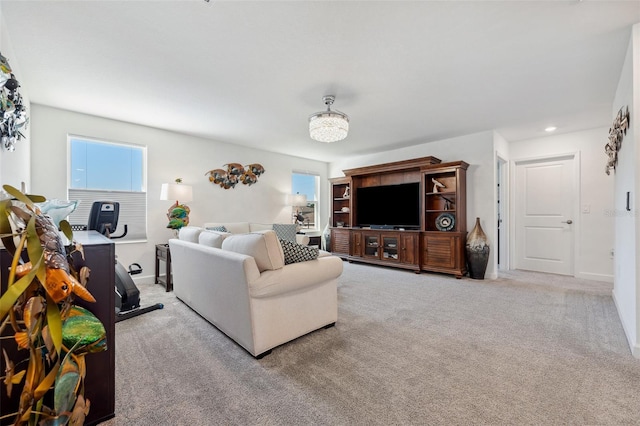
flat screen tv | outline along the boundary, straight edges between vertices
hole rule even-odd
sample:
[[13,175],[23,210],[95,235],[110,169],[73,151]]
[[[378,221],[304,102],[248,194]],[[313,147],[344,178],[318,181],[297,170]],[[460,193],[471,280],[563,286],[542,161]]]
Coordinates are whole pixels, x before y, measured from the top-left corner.
[[376,225],[384,225],[399,228],[414,229],[420,227],[420,183],[410,183],[357,188],[356,197],[356,221],[358,226],[365,227]]

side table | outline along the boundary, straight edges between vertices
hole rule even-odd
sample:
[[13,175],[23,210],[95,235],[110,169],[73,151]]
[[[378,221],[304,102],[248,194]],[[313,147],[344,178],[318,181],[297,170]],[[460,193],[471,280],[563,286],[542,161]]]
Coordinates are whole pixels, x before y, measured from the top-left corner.
[[[157,244],[155,250],[155,284],[165,284],[166,292],[173,291],[171,264],[171,256],[168,244]],[[164,261],[166,264],[166,274],[164,277],[160,276],[160,261]]]
[[322,232],[316,231],[312,231],[310,232],[303,232],[305,235],[309,237],[309,241],[307,245],[312,246],[316,246],[320,249],[321,245]]

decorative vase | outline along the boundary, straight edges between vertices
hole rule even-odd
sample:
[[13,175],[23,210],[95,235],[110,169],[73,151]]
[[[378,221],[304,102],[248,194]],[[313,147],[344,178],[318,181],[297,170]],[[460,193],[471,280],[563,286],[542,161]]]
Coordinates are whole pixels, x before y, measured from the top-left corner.
[[490,248],[487,242],[487,238],[480,224],[480,218],[476,218],[476,222],[473,230],[469,233],[466,244],[467,264],[468,264],[469,276],[473,279],[484,279],[485,272],[487,267],[490,252]]
[[326,251],[330,251],[331,247],[330,243],[331,235],[329,227],[329,223],[328,222],[322,233],[321,248],[321,249]]

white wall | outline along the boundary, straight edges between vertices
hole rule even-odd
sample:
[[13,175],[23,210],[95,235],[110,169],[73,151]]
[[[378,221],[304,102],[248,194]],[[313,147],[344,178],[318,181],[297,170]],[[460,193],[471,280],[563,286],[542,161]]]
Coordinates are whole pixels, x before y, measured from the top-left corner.
[[[193,201],[187,203],[191,209],[190,224],[197,225],[207,222],[242,221],[291,223],[291,207],[285,205],[285,196],[291,192],[291,174],[293,170],[318,173],[321,183],[321,200],[328,200],[327,163],[267,152],[107,119],[39,105],[32,104],[32,150],[31,155],[33,192],[51,198],[67,199],[68,174],[67,167],[67,134],[72,134],[112,141],[136,144],[146,146],[148,158],[147,183],[147,229],[148,241],[144,243],[116,243],[116,253],[120,262],[126,266],[134,262],[142,264],[145,276],[154,275],[154,244],[167,242],[174,232],[166,228],[167,221],[166,212],[172,202],[159,200],[161,184],[171,182],[180,176],[185,184],[193,185]],[[249,186],[239,184],[233,189],[226,190],[210,183],[205,172],[231,162],[263,164],[266,171],[255,185]],[[329,205],[322,205],[321,211],[322,227],[329,216]]]
[[[615,198],[613,211],[615,218],[615,275],[613,296],[628,342],[635,357],[640,358],[640,338],[638,334],[640,327],[640,279],[638,275],[638,253],[637,246],[640,239],[640,227],[638,213],[640,202],[637,198],[637,189],[640,185],[637,169],[640,162],[640,149],[638,149],[638,141],[640,137],[640,79],[638,75],[640,71],[640,24],[636,24],[633,28],[632,34],[614,100],[612,114],[612,122],[620,107],[628,106],[631,114],[629,130],[623,140],[618,156],[618,165],[614,176],[615,182],[614,192]],[[631,196],[631,211],[626,210],[626,195],[629,191]]]
[[372,154],[346,158],[329,164],[329,177],[339,177],[344,175],[342,170],[353,168],[428,156],[434,156],[445,162],[462,160],[470,164],[467,173],[467,228],[470,232],[474,225],[476,217],[480,217],[482,226],[492,248],[488,266],[485,277],[491,279],[497,278],[497,272],[494,245],[496,240],[495,215],[496,196],[494,182],[494,132],[488,131],[449,139],[426,143],[419,145]]
[[[579,195],[578,203],[580,214],[578,218],[574,219],[577,244],[574,263],[575,276],[581,278],[613,282],[613,262],[610,252],[614,246],[614,218],[612,213],[614,177],[605,175],[605,166],[607,158],[604,152],[604,147],[607,141],[607,127],[510,143],[511,172],[515,171],[513,164],[520,160],[572,153],[579,153],[580,164]],[[582,208],[588,206],[590,213],[582,212]]]
[[[0,186],[7,184],[20,189],[23,181],[28,192],[31,186],[30,177],[30,126],[28,125],[22,132],[25,137],[16,143],[16,150],[13,152],[8,152],[0,145]],[[22,86],[20,65],[16,60],[10,38],[7,32],[0,4],[0,51],[7,59],[17,80],[21,83],[19,91],[23,98],[23,103],[27,109],[27,116],[30,116],[30,105],[27,87]]]

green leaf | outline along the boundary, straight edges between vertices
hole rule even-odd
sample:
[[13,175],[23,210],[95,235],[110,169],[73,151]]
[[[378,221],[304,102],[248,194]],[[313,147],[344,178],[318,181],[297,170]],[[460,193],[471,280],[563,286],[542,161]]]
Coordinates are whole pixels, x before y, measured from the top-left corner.
[[40,195],[30,194],[26,194],[26,195],[32,202],[37,203],[45,202],[46,201],[46,197]]
[[3,185],[3,189],[10,195],[28,206],[32,209],[35,210],[35,206],[32,200],[27,196],[17,189],[10,185]]
[[46,265],[44,261],[42,261],[36,269],[36,276],[40,282],[44,287],[44,285],[46,278]]
[[34,266],[43,255],[43,248],[42,250],[40,239],[37,233],[35,222],[35,216],[32,216],[27,225],[26,231],[27,233],[27,248],[29,259]]
[[13,306],[18,298],[27,288],[31,283],[36,275],[36,271],[42,262],[38,262],[38,264],[26,275],[21,278],[8,288],[0,298],[0,320],[4,319],[9,311]]
[[49,329],[50,336],[59,356],[62,348],[62,322],[59,309],[57,304],[56,304],[47,293],[47,322]]
[[45,394],[53,385],[58,372],[60,367],[60,360],[59,358],[55,365],[52,369],[42,381],[35,390],[33,395],[35,400],[40,400]]
[[70,241],[73,240],[73,231],[71,227],[71,226],[67,220],[62,220],[59,224],[59,228]]
[[16,248],[14,242],[12,233],[13,231],[10,224],[9,217],[9,208],[11,201],[9,200],[4,200],[0,202],[0,233],[3,237],[1,239],[4,246],[11,254],[15,253]]

